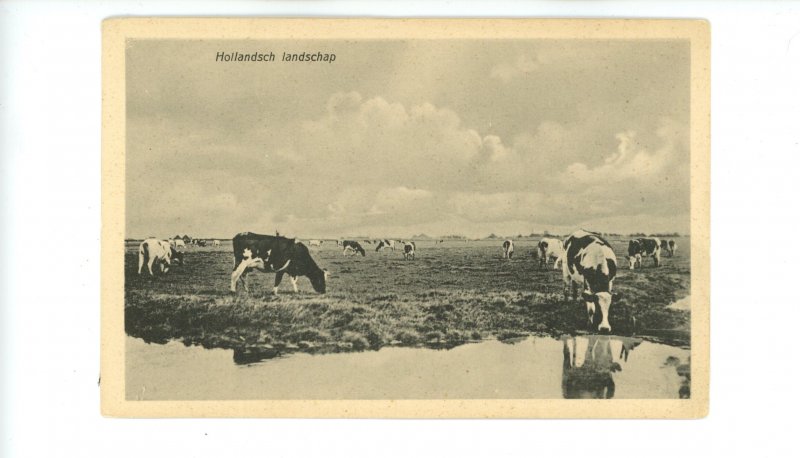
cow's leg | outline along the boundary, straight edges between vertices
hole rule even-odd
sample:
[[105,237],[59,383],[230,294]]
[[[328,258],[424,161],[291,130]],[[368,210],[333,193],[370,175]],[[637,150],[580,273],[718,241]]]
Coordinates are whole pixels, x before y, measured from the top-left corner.
[[564,295],[564,299],[565,301],[569,300],[569,287],[571,282],[571,278],[568,271],[566,264],[562,266],[562,278],[564,286],[563,285]]
[[298,279],[297,276],[291,275],[290,274],[290,279],[293,289],[295,293],[298,293],[298,288],[297,283]]
[[241,261],[234,269],[231,275],[230,292],[235,293],[237,284],[239,279],[243,273],[246,268],[244,265],[244,261]]
[[587,325],[589,330],[593,330],[594,318],[596,310],[595,309],[595,304],[593,300],[587,300],[585,302],[587,310],[587,319],[588,317]]
[[278,287],[281,281],[284,274],[285,273],[281,271],[277,271],[279,272],[276,272],[273,290],[273,294],[276,295],[278,294]]
[[245,292],[249,293],[248,274],[250,273],[250,269],[248,268],[242,273],[241,278],[241,279]]
[[243,278],[246,291],[247,290],[246,273],[251,266],[255,264],[255,261],[252,259],[243,259],[231,274],[231,282],[230,291],[234,293],[236,292],[236,286],[240,278]]
[[144,264],[144,254],[142,250],[140,250],[138,260],[138,274],[141,275],[143,266]]
[[153,276],[154,276],[154,274],[152,268],[153,265],[155,260],[154,257],[155,256],[150,256],[150,257],[147,261],[147,267],[150,275]]
[[660,263],[660,251],[656,251],[653,256],[655,262],[655,266],[658,267]]

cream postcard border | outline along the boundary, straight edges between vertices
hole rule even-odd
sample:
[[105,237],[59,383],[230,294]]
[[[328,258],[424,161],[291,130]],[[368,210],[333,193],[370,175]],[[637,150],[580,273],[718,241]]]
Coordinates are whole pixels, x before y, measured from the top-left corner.
[[[266,417],[339,418],[699,418],[707,415],[709,401],[710,197],[710,34],[708,22],[701,20],[533,19],[357,19],[177,18],[111,18],[103,22],[102,71],[102,105],[101,376],[101,409],[103,415],[123,417]],[[691,339],[692,392],[689,400],[573,400],[551,399],[454,400],[358,400],[130,401],[125,399],[124,268],[125,178],[125,51],[127,39],[299,39],[639,39],[643,40],[688,39],[691,46],[691,301]]]

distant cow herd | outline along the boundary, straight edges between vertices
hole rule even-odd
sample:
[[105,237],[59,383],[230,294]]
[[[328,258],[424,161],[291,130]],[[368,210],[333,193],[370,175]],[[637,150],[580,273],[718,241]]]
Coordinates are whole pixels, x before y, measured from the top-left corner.
[[[581,301],[586,304],[588,328],[604,332],[611,332],[608,316],[612,300],[613,283],[617,273],[617,258],[611,245],[598,234],[579,229],[564,240],[547,236],[538,242],[536,252],[541,269],[546,269],[552,260],[554,269],[562,268],[565,298],[578,299],[578,289],[581,288]],[[243,232],[232,238],[234,261],[230,289],[234,294],[240,281],[248,292],[247,274],[254,270],[275,273],[273,293],[277,294],[283,275],[289,275],[294,291],[298,292],[297,281],[299,276],[307,276],[316,292],[325,294],[328,272],[317,265],[305,244],[290,238]],[[188,246],[220,246],[220,240],[191,239],[177,236],[169,240],[149,238],[141,242],[138,252],[138,273],[141,274],[144,266],[152,277],[157,273],[167,273],[173,264],[183,265],[184,253],[178,249]],[[629,269],[642,268],[645,258],[652,258],[654,267],[660,266],[662,253],[666,257],[674,256],[678,247],[674,240],[661,240],[655,237],[644,237],[630,240],[628,246]],[[400,246],[405,260],[415,260],[417,246],[414,241],[376,240],[362,240],[364,244],[376,245],[375,251],[394,250]],[[355,240],[337,240],[337,245],[344,255],[366,256],[366,251],[361,243]],[[503,259],[512,259],[514,252],[514,240],[507,239],[502,242]],[[308,240],[308,247],[321,247],[324,240]]]

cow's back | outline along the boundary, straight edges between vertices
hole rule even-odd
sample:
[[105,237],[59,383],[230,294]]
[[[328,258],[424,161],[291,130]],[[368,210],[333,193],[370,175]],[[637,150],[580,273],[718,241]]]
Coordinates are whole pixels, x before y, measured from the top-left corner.
[[250,249],[250,256],[264,258],[272,247],[274,241],[277,237],[267,235],[263,235],[249,232],[242,232],[233,237],[232,242],[234,254],[234,270],[245,257],[245,250]]
[[[583,255],[590,254],[599,264],[601,256],[607,259],[609,257],[609,253],[613,255],[613,250],[610,244],[604,239],[600,235],[581,230],[576,232],[568,237],[564,244],[564,249],[566,261],[565,268],[568,268],[570,273],[582,273],[583,267],[581,262]],[[596,250],[590,248],[593,244],[598,246]],[[614,268],[616,268],[615,255],[612,260],[614,261]],[[592,251],[587,254],[587,250]],[[593,264],[594,260],[590,262]]]

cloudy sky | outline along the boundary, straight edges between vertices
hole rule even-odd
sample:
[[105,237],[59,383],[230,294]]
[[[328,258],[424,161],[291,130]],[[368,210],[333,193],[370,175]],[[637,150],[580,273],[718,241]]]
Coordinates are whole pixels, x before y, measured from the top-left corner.
[[[127,168],[126,211],[127,237],[189,235],[228,238],[244,230],[302,237],[407,237],[414,234],[485,236],[547,231],[563,233],[579,228],[608,232],[687,232],[689,227],[689,47],[686,41],[503,40],[483,41],[176,41],[140,40],[127,43]],[[217,52],[275,52],[275,63],[214,62]],[[279,62],[283,51],[336,53],[335,63]]]

